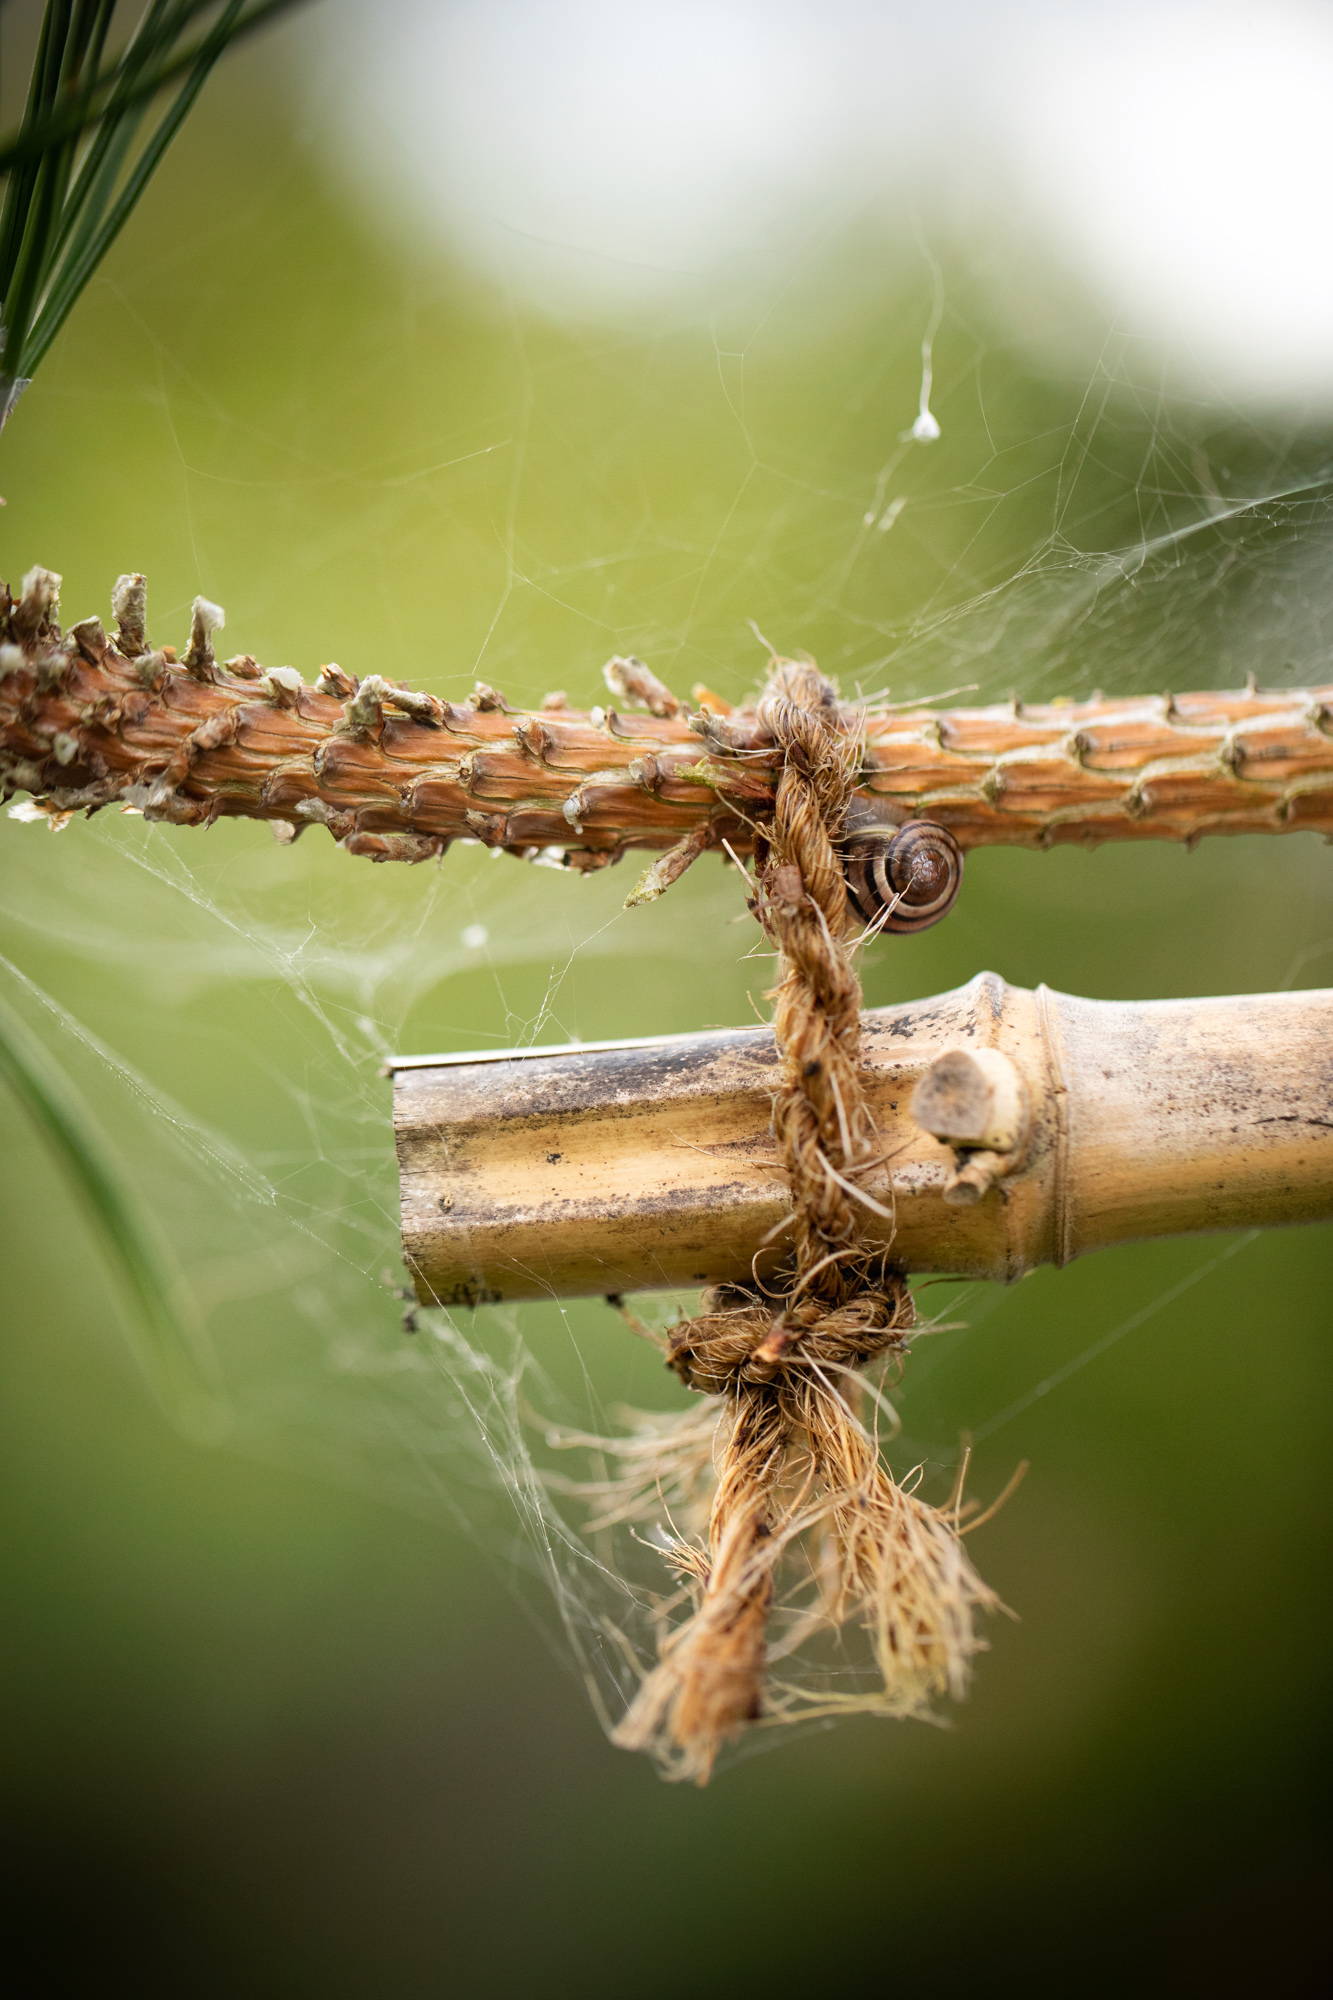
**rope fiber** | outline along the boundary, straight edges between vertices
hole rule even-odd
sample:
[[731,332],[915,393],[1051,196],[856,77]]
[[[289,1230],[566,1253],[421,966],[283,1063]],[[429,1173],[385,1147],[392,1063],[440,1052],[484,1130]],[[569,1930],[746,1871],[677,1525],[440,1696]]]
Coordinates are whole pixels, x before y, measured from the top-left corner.
[[861,1415],[860,1373],[876,1361],[903,1354],[916,1317],[905,1274],[863,1231],[869,1179],[884,1162],[861,1080],[861,986],[855,965],[856,921],[849,906],[839,845],[863,760],[861,719],[812,664],[775,661],[757,712],[782,752],[772,812],[756,841],[753,910],[779,953],[773,1027],[782,1062],[772,1124],[791,1194],[786,1256],[770,1284],[713,1288],[667,1338],[667,1363],[687,1387],[720,1399],[713,1454],[716,1478],[703,1546],[674,1543],[668,1558],[693,1592],[693,1608],[661,1640],[658,1663],[647,1675],[614,1737],[624,1747],[655,1751],[673,1775],[706,1783],[721,1745],[748,1724],[810,1711],[798,1688],[771,1685],[770,1634],[777,1612],[784,1613],[783,1656],[813,1632],[857,1623],[869,1634],[877,1685],[838,1704],[897,1715],[922,1712],[937,1693],[964,1694],[970,1659],[980,1646],[974,1616],[996,1604],[962,1549],[958,1502],[937,1510],[895,1481]]

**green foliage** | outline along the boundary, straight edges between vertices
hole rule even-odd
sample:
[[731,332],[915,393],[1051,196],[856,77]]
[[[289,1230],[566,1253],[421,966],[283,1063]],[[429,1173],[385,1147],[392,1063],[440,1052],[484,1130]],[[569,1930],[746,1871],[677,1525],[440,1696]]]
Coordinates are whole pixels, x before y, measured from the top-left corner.
[[210,1399],[200,1375],[200,1345],[188,1311],[183,1311],[151,1227],[127,1185],[127,1176],[114,1164],[93,1132],[88,1112],[40,1043],[11,1008],[0,999],[0,1078],[22,1103],[64,1169],[100,1239],[106,1259],[118,1279],[126,1308],[125,1323],[133,1338],[140,1367],[168,1413],[186,1430],[207,1429]]
[[118,0],[48,0],[36,50],[24,116],[17,130],[0,141],[0,173],[6,182],[0,226],[0,427],[134,208],[221,54],[244,35],[295,3],[291,0],[152,0],[119,53],[107,54]]

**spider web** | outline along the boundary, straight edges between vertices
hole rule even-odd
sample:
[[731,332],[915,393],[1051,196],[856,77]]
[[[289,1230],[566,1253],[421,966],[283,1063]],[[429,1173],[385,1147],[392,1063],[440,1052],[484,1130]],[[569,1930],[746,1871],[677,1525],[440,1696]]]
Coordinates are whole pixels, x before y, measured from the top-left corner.
[[[982,232],[914,200],[909,228],[887,223],[882,202],[815,192],[741,271],[704,264],[682,292],[556,299],[515,260],[488,266],[377,232],[301,140],[298,61],[275,83],[249,63],[224,83],[5,440],[6,566],[62,568],[69,618],[103,607],[115,574],[145,568],[156,639],[182,639],[196,589],[226,603],[233,646],[275,663],[389,672],[454,698],[481,675],[523,705],[560,686],[578,707],[598,700],[603,659],[634,651],[667,680],[739,698],[763,676],[765,645],[811,653],[851,691],[894,698],[1050,696],[1325,678],[1332,604],[1333,458],[1320,420],[1235,395],[1084,299],[1057,359]],[[733,877],[700,867],[652,909],[624,912],[627,870],[577,880],[458,846],[440,867],[371,870],[312,835],[290,849],[243,825],[197,835],[107,813],[52,840],[32,826],[4,825],[4,989],[68,1074],[170,1261],[180,1313],[204,1359],[187,1409],[141,1356],[170,1417],[227,1448],[304,1464],[474,1534],[505,1569],[612,1719],[653,1641],[654,1552],[588,1540],[550,1478],[549,1431],[614,1429],[621,1405],[670,1406],[658,1364],[600,1304],[558,1302],[404,1319],[385,1058],[395,1052],[666,1032],[754,1019],[766,981]],[[940,933],[883,945],[865,967],[870,1005],[940,990],[993,963],[1009,978],[1109,996],[1275,987],[1327,978],[1333,955],[1323,855],[1295,841],[1215,843],[1201,853],[984,854],[970,868],[969,894]],[[1264,1241],[1117,1252],[1113,1276],[1042,1273],[1014,1294],[974,1286],[922,1288],[937,1335],[918,1344],[899,1398],[906,1429],[893,1454],[947,1486],[964,1431],[974,1433],[982,1494],[1096,1407],[1080,1387],[1151,1324],[1164,1395],[1191,1376],[1182,1300],[1215,1313],[1240,1268],[1271,1269]],[[259,137],[213,204],[211,148],[240,119]],[[1068,279],[1026,246],[1035,318]],[[239,346],[218,299],[239,300],[261,331]],[[1329,1275],[1327,1231],[1292,1255]],[[292,43],[319,74],[326,50],[307,26]],[[106,1283],[96,1249],[82,1246],[89,1298]]]

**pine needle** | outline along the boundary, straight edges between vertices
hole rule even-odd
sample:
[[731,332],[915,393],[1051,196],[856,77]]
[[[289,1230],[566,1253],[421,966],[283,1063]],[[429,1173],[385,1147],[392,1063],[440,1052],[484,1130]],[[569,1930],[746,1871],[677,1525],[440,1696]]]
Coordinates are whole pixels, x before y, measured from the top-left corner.
[[0,140],[0,175],[5,183],[0,219],[0,429],[98,267],[122,230],[223,51],[297,2],[290,0],[152,0],[117,54],[106,53],[119,0],[48,0],[35,53],[25,113],[17,130]]
[[183,1308],[151,1227],[126,1187],[125,1178],[93,1133],[88,1113],[44,1048],[9,1005],[0,998],[0,1079],[24,1107],[59,1161],[99,1237],[108,1263],[119,1281],[138,1364],[167,1415],[189,1436],[211,1440],[219,1436],[226,1419],[203,1334]]

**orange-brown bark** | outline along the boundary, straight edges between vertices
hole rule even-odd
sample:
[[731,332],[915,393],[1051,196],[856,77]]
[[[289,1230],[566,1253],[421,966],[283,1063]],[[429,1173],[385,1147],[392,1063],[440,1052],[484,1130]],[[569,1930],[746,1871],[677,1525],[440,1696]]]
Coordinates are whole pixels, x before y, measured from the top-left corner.
[[[92,619],[63,634],[55,620],[54,579],[34,571],[15,601],[0,587],[0,790],[29,793],[50,813],[69,813],[119,803],[175,824],[203,824],[228,815],[270,820],[283,837],[320,823],[348,850],[375,859],[425,860],[461,837],[522,854],[558,848],[576,868],[598,867],[631,849],[752,844],[752,818],[770,808],[779,756],[748,708],[728,713],[709,696],[690,711],[635,663],[619,663],[611,684],[649,707],[517,712],[485,686],[456,704],[371,675],[361,682],[328,667],[311,687],[290,669],[264,670],[248,657],[217,663],[200,615],[185,658],[149,648],[141,626],[142,596],[121,586],[121,629],[113,639]],[[947,826],[963,847],[1194,838],[1221,832],[1333,831],[1333,686],[868,713],[859,795],[892,822],[925,816]]]

